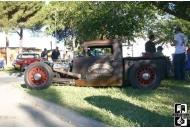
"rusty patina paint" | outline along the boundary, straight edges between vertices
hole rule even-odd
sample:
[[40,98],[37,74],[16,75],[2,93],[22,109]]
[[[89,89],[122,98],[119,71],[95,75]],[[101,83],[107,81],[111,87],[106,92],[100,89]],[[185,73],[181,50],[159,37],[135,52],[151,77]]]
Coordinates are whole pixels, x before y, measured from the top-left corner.
[[73,77],[80,79],[81,78],[81,74],[71,73],[73,72],[67,72],[63,70],[59,69],[54,69],[55,72],[58,72],[62,74],[66,74]]
[[[121,45],[118,40],[98,40],[94,41],[86,42],[83,44],[84,54],[85,52],[84,56],[74,58],[73,67],[73,71],[71,72],[81,74],[81,80],[76,80],[76,85],[79,86],[122,86],[123,80],[123,61],[122,54]],[[108,47],[112,48],[112,52],[114,52],[110,55],[96,56],[88,56],[87,52],[87,48],[90,48],[88,47],[97,48]]]
[[87,86],[86,82],[83,80],[76,80],[75,82],[76,86]]
[[105,82],[104,80],[100,79],[91,80],[90,82],[84,81],[86,80],[76,80],[75,82],[76,86],[82,86],[80,87],[85,86],[97,86],[95,87],[104,86],[121,86],[122,84],[121,80],[119,80],[115,78],[111,78],[109,79]]

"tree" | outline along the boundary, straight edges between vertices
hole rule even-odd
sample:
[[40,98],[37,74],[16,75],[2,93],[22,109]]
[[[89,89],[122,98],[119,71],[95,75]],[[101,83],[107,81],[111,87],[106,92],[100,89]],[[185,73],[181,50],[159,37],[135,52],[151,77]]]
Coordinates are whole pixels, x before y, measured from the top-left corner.
[[151,1],[148,3],[153,5],[164,12],[165,12],[172,15],[182,19],[185,20],[190,21],[190,2],[188,1]]
[[[8,32],[10,29],[14,29],[18,34],[20,38],[20,43],[19,52],[22,52],[22,48],[23,32],[23,28],[28,28],[29,22],[30,22],[30,18],[34,17],[41,9],[44,6],[45,2],[31,2],[33,1],[28,2],[6,1],[1,1],[0,4],[0,26],[2,27],[6,34],[6,38],[8,34]],[[18,29],[20,30],[17,30]]]
[[124,43],[126,41],[133,41],[135,37],[143,37],[145,27],[149,25],[147,24],[149,21],[153,21],[157,18],[156,14],[158,13],[154,8],[154,7],[147,5],[141,2],[117,1],[118,2],[108,1],[99,1],[97,2],[92,2],[86,3],[85,10],[83,10],[84,17],[82,17],[82,22],[80,21],[78,22],[79,28],[78,27],[79,36],[84,38],[84,40],[97,39],[102,39],[119,38],[123,39]]
[[[60,2],[52,1],[47,7],[46,16],[43,17],[46,24],[50,25],[50,29],[46,32],[55,35],[56,32],[57,39],[61,40],[64,39],[65,43],[71,39],[72,39],[73,48],[77,48],[75,44],[75,41],[79,43],[89,40],[96,39],[102,39],[119,38],[126,42],[130,43],[132,41],[137,37],[145,37],[145,32],[146,34],[147,29],[154,29],[154,32],[158,33],[162,41],[167,40],[171,37],[171,26],[177,25],[176,21],[169,25],[169,20],[163,20],[157,21],[158,18],[166,14],[166,13],[161,10],[157,10],[156,6],[152,6],[152,3],[148,2],[142,2],[136,1],[130,2],[120,1],[114,2],[106,1],[86,2],[88,1],[82,2]],[[58,21],[56,27],[55,26],[55,21]],[[167,19],[173,20],[172,17]],[[164,29],[163,33],[160,29]]]
[[[77,50],[79,44],[76,46],[75,40],[76,42],[77,26],[78,28],[77,21],[82,18],[79,16],[83,15],[81,14],[79,9],[78,8],[82,2],[74,2],[76,1],[68,2],[58,2],[55,1],[48,3],[52,6],[49,6],[49,13],[47,18],[49,19],[47,23],[50,25],[50,29],[46,33],[53,34],[57,39],[62,40],[62,38],[65,42],[66,45],[68,40],[69,42],[71,38],[72,40],[72,44],[73,50]],[[57,21],[59,22],[56,22]]]
[[166,17],[168,18],[161,18],[161,19],[156,21],[155,23],[150,26],[149,27],[150,30],[154,30],[153,32],[156,36],[157,40],[156,43],[159,44],[167,44],[173,42],[174,32],[175,27],[180,26],[182,28],[183,32],[183,33],[189,37],[190,37],[190,31],[189,33],[190,23],[188,21],[176,18],[170,18]]

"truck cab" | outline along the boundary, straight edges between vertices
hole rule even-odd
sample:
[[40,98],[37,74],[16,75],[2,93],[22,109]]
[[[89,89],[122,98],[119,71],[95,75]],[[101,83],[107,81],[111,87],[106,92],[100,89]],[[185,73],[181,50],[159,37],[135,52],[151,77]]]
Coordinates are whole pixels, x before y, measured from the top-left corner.
[[[74,58],[73,63],[73,73],[78,73],[82,75],[81,79],[77,80],[76,83],[77,86],[122,86],[123,82],[123,60],[122,55],[121,44],[116,40],[97,40],[95,41],[85,42],[82,47],[83,47],[83,56]],[[100,52],[94,55],[90,54],[91,51],[98,52]]]

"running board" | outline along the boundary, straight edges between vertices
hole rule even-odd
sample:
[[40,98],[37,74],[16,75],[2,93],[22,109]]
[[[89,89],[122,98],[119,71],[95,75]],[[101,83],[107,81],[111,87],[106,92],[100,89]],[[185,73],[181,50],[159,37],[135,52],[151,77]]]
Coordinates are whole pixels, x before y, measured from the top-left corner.
[[53,83],[57,83],[69,85],[75,86],[75,80],[74,79],[60,78],[53,78]]
[[76,78],[81,79],[81,74],[74,73],[70,72],[67,72],[63,70],[57,69],[52,69],[56,72],[57,72],[71,76]]

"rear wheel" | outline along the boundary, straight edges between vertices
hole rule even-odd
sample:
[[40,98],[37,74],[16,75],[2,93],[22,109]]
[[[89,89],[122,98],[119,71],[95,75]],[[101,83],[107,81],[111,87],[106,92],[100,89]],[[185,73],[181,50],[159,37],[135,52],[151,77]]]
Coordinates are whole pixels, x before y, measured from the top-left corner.
[[160,73],[155,63],[138,63],[134,65],[131,69],[129,74],[129,78],[131,83],[134,88],[142,89],[144,90],[155,89],[160,85],[161,81],[161,75],[158,73]]
[[45,89],[51,86],[53,79],[53,72],[51,68],[47,64],[40,62],[35,62],[37,63],[33,63],[29,65],[25,72],[24,77],[25,84],[26,84],[28,88],[37,89]]

